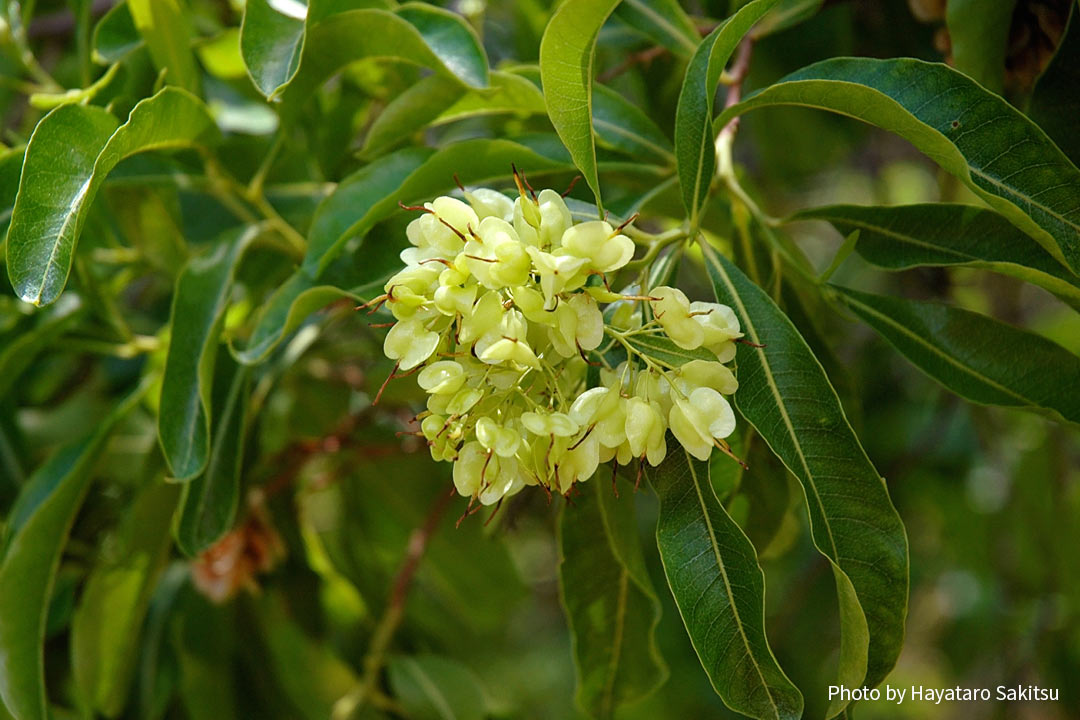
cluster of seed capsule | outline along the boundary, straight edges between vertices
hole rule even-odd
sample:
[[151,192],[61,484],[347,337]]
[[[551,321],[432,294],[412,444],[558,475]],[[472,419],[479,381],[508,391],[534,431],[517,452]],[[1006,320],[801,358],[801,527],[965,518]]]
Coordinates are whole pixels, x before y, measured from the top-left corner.
[[[660,285],[643,294],[624,295],[609,290],[608,277],[630,263],[636,248],[631,238],[605,221],[575,222],[561,195],[552,190],[522,192],[515,200],[489,188],[464,191],[464,201],[445,195],[425,204],[406,232],[412,246],[400,253],[405,266],[385,284],[384,294],[372,302],[385,303],[396,320],[385,339],[384,353],[398,363],[391,377],[414,373],[428,395],[427,410],[416,417],[434,460],[454,462],[453,477],[458,493],[488,506],[532,484],[565,495],[574,483],[589,479],[603,462],[660,464],[667,452],[665,434],[669,430],[692,455],[704,460],[735,429],[735,416],[725,396],[737,390],[737,380],[725,363],[733,359],[741,328],[731,308],[713,303],[692,302],[678,289]],[[687,351],[705,347],[714,357],[674,366],[638,353],[633,338],[663,336]],[[599,384],[587,389],[588,365],[600,365]]]

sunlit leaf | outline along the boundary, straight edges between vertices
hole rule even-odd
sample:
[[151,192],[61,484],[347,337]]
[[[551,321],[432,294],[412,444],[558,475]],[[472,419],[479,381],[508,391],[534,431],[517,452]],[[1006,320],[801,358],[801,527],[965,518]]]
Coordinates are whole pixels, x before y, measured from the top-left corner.
[[1080,270],[1080,204],[1075,203],[1080,184],[1080,172],[1040,129],[1001,98],[984,90],[969,78],[947,66],[910,59],[833,58],[792,73],[722,113],[715,123],[719,128],[731,118],[756,108],[774,105],[796,105],[824,109],[854,117],[898,134],[963,182],[1003,216],[1040,242],[1048,251],[1075,271]]

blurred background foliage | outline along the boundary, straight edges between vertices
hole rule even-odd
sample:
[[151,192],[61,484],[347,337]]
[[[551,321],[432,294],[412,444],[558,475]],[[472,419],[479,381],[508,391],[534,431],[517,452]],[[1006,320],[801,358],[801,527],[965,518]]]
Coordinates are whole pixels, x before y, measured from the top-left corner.
[[[381,353],[381,333],[346,300],[317,312],[250,376],[251,398],[236,528],[208,552],[187,559],[168,542],[172,486],[151,482],[165,473],[154,420],[156,392],[122,422],[93,466],[93,486],[71,532],[47,612],[46,679],[56,719],[90,716],[89,704],[129,718],[323,718],[353,689],[411,537],[448,487],[449,465],[433,463],[415,438],[397,436],[423,400],[413,382],[391,382],[377,407],[371,403],[392,365]],[[907,526],[911,549],[911,592],[906,645],[889,683],[941,687],[1034,684],[1060,688],[1061,703],[1032,705],[859,706],[862,718],[1066,718],[1080,715],[1080,575],[1075,570],[1080,527],[1080,434],[1035,414],[966,404],[913,368],[867,329],[791,293],[783,305],[801,329],[812,328],[816,348]],[[186,259],[235,221],[193,151],[133,157],[116,168],[90,212],[66,295],[43,311],[20,302],[0,275],[0,509],[6,515],[22,483],[60,444],[95,427],[145,367],[163,364],[173,284]],[[489,523],[474,516],[455,529],[462,500],[442,514],[410,593],[385,673],[389,695],[359,716],[442,717],[424,684],[435,682],[452,697],[457,717],[576,718],[570,638],[560,606],[554,526],[559,503],[525,491]],[[810,110],[763,109],[744,120],[736,150],[749,184],[776,216],[827,203],[893,204],[970,199],[965,189],[902,140],[851,120]],[[780,662],[806,694],[807,717],[823,716],[838,643],[834,590],[827,563],[811,546],[797,485],[757,442],[741,450],[752,468],[741,476],[725,458],[713,460],[715,489],[757,545],[768,580],[767,627]],[[355,63],[305,105],[265,178],[265,198],[302,234],[332,184],[360,166],[367,135],[387,105],[423,78],[417,67],[372,59]],[[825,1],[801,22],[758,41],[746,87],[760,87],[815,60],[844,54],[954,61],[945,0]],[[86,86],[98,78],[108,0],[40,0],[21,29],[12,24],[28,7],[6,0],[7,28],[0,35],[1,143],[19,149],[50,105],[39,70],[65,88]],[[226,136],[217,157],[232,176],[246,180],[259,172],[280,122],[245,74],[237,41],[243,3],[189,0],[179,5],[195,50],[190,70]],[[833,276],[843,285],[911,298],[943,299],[1037,331],[1080,354],[1080,316],[1044,291],[1006,276],[940,267],[885,274],[854,255]],[[616,18],[603,29],[597,56],[598,78],[645,111],[670,138],[685,63]],[[1064,0],[992,0],[1011,7],[1000,59],[982,81],[1027,108],[1033,87],[1061,40],[1072,4]],[[620,712],[622,718],[710,718],[730,715],[710,687],[666,589],[658,635],[671,677],[655,695]],[[544,0],[461,0],[443,5],[465,16],[480,34],[493,67],[534,62],[550,9]],[[256,246],[243,262],[224,326],[227,338],[245,338],[254,311],[291,270],[274,251]],[[108,47],[128,58],[93,98],[122,118],[159,80],[146,48]],[[545,116],[510,114],[481,116],[424,130],[407,138],[437,147],[461,139],[551,131]],[[123,573],[133,557],[148,557],[145,584],[129,597],[138,627],[93,596],[105,567]],[[394,265],[408,218],[397,215],[370,230],[363,256],[351,256],[342,272]],[[819,268],[827,267],[843,238],[823,222],[792,225],[791,234]],[[656,184],[647,174],[602,172],[608,202],[616,211]],[[641,491],[637,513],[648,567],[657,588],[666,588],[654,541],[656,499]],[[22,153],[0,154],[0,232],[6,225]],[[689,0],[684,7],[706,29],[730,11],[728,0]],[[88,681],[105,659],[128,666],[120,687]],[[677,188],[652,199],[645,215],[682,215]],[[690,254],[679,283],[704,295],[700,258]],[[726,244],[732,232],[721,206],[706,225],[714,240]],[[565,188],[572,173],[544,176],[542,184]],[[217,373],[240,374],[223,349]],[[131,520],[158,513],[157,532]],[[79,689],[88,683],[103,694],[91,703]],[[31,49],[41,68],[28,70],[22,50]]]

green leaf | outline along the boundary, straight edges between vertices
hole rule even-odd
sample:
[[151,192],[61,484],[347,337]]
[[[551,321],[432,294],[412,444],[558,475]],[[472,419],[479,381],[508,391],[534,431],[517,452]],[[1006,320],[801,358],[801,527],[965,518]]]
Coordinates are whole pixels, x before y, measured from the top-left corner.
[[447,82],[441,75],[432,75],[422,79],[393,99],[371,124],[360,152],[362,156],[371,157],[433,124],[441,115],[466,94],[466,89],[459,85]]
[[945,65],[910,59],[831,58],[791,74],[724,111],[715,123],[718,129],[730,119],[753,109],[774,105],[795,105],[819,108],[850,116],[898,134],[955,176],[1011,222],[1039,241],[1050,253],[1076,271],[1080,269],[1080,205],[1075,202],[1080,185],[1080,172],[1043,132],[1005,101],[983,89],[969,78]]
[[429,5],[409,4],[400,8],[397,14],[377,9],[360,9],[337,14],[308,28],[305,47],[310,49],[303,54],[299,69],[281,95],[283,120],[293,120],[306,99],[324,82],[340,69],[353,61],[369,57],[390,58],[427,67],[449,80],[469,87],[484,88],[488,83],[488,65],[479,42],[470,27],[456,14]]
[[199,72],[191,48],[191,29],[188,24],[189,13],[182,5],[180,0],[126,0],[134,26],[142,37],[159,72],[164,72],[167,82],[196,94],[199,88]]
[[1001,0],[989,4],[975,0],[952,0],[946,6],[946,22],[954,66],[992,92],[1001,93],[1003,86],[1008,39],[1015,0]]
[[765,580],[753,546],[716,498],[708,477],[708,464],[694,459],[669,435],[668,440],[669,454],[660,466],[647,472],[661,503],[656,538],[667,579],[694,647],[713,686],[728,707],[749,717],[776,720],[801,718],[804,698],[780,668],[767,641],[764,623]]
[[675,159],[671,142],[647,115],[617,92],[602,85],[596,85],[593,100],[593,124],[599,140],[611,148],[636,158],[649,158],[662,164],[674,165]]
[[217,132],[202,101],[181,89],[168,87],[133,107],[127,122],[118,128],[116,118],[95,106],[63,105],[50,113],[37,125],[28,145],[18,194],[11,218],[7,247],[8,275],[16,291],[23,300],[42,306],[54,301],[62,291],[69,274],[78,237],[94,197],[110,171],[124,158],[143,151],[188,146],[205,142]]
[[245,3],[240,36],[241,53],[252,82],[263,95],[271,99],[293,78],[299,66],[304,44],[307,6],[299,2],[271,4],[268,0],[250,0]]
[[17,720],[45,720],[49,717],[45,684],[45,663],[43,641],[51,593],[63,546],[90,483],[92,466],[113,427],[139,402],[149,385],[145,381],[100,421],[92,434],[62,447],[34,473],[23,488],[8,517],[2,554],[0,558],[0,697]]
[[713,101],[724,67],[744,36],[763,15],[775,4],[777,0],[755,0],[724,21],[701,42],[687,68],[677,106],[675,124],[675,151],[684,205],[693,227],[697,227],[702,207],[708,194],[709,186],[716,169],[716,155],[712,129]]
[[0,250],[4,247],[11,214],[16,198],[25,151],[24,147],[0,151]]
[[1031,98],[1028,114],[1054,141],[1075,165],[1080,165],[1080,135],[1076,131],[1075,117],[1080,116],[1080,28],[1080,11],[1077,4],[1073,2],[1068,22],[1054,57],[1038,79]]
[[240,476],[243,465],[249,395],[249,373],[246,367],[239,367],[223,348],[216,362],[214,383],[212,389],[212,424],[214,428],[208,463],[203,473],[184,485],[175,532],[178,548],[189,556],[194,556],[211,546],[231,528],[236,516],[240,495]]
[[191,259],[177,281],[171,311],[171,332],[161,392],[158,432],[162,450],[173,476],[180,481],[190,480],[205,471],[209,458],[212,380],[220,332],[237,264],[245,249],[260,234],[260,228],[229,230],[204,254]]
[[616,16],[657,44],[666,48],[679,57],[688,58],[694,53],[700,40],[700,36],[693,22],[676,0],[624,0],[615,11]]
[[626,492],[616,499],[613,489],[600,477],[600,473],[575,500],[574,507],[563,507],[558,524],[561,596],[571,630],[577,673],[577,702],[591,717],[612,718],[618,707],[645,698],[666,681],[668,670],[655,643],[655,631],[661,615],[660,604],[647,572],[637,531],[633,493]]
[[844,235],[859,231],[855,249],[864,258],[875,265],[892,270],[902,270],[920,266],[967,266],[988,269],[1036,284],[1059,296],[1074,307],[1080,308],[1080,279],[1054,258],[1026,234],[1020,231],[995,212],[974,206],[957,204],[920,204],[916,205],[883,207],[840,205],[809,209],[797,213],[788,220],[826,220]]
[[129,54],[145,44],[136,27],[127,2],[119,2],[108,10],[96,24],[92,35],[93,59],[100,64],[114,64],[125,58]]
[[[813,541],[832,566],[840,606],[841,642],[838,683],[849,687],[876,686],[895,664],[902,645],[908,593],[908,561],[906,533],[885,485],[855,435],[827,376],[796,328],[763,290],[752,283],[739,269],[708,246],[703,246],[706,264],[718,301],[735,309],[747,340],[763,347],[739,344],[736,358],[740,386],[734,397],[737,408],[802,484],[807,500]],[[844,703],[833,703],[828,713],[829,718],[843,709]]]
[[397,656],[390,659],[387,669],[391,689],[405,710],[408,717],[417,720],[482,720],[487,716],[484,695],[479,680],[471,670],[451,660],[433,655]]
[[72,621],[71,638],[72,665],[76,683],[83,697],[92,707],[108,717],[117,717],[122,711],[127,699],[143,622],[150,600],[168,556],[170,519],[177,503],[178,494],[176,485],[155,483],[142,490],[133,503],[105,556],[90,574]]
[[554,13],[545,30],[540,47],[540,68],[544,95],[552,124],[595,196],[598,209],[603,213],[592,124],[594,60],[596,41],[602,26],[618,4],[620,0],[566,0]]
[[49,347],[64,333],[78,322],[86,313],[85,303],[76,294],[69,294],[53,306],[42,312],[37,313],[32,327],[24,329],[11,339],[6,340],[0,352],[0,397],[5,397],[20,379],[22,373],[32,366],[40,354]]
[[1000,322],[980,314],[938,303],[914,301],[864,293],[831,285],[845,305],[925,373],[962,397],[983,404],[1036,408],[1073,422],[1080,422],[1080,394],[1062,390],[1080,386],[1080,359],[1059,345],[1041,336]]
[[751,32],[751,36],[756,40],[786,29],[802,22],[815,15],[824,4],[824,0],[780,0],[777,4]]

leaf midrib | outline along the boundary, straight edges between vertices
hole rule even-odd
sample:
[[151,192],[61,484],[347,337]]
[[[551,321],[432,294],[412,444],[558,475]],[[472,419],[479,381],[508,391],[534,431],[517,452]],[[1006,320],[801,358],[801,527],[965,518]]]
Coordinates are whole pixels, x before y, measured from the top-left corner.
[[742,315],[748,332],[754,344],[761,346],[753,349],[758,356],[768,384],[804,471],[807,485],[812,489],[815,500],[821,513],[822,523],[826,531],[832,550],[832,558],[839,564],[839,556],[834,536],[817,487],[800,442],[796,434],[789,414],[774,378],[755,327],[738,293],[731,282],[726,272],[713,256],[713,250],[702,243],[703,250],[708,260],[721,275]]
[[403,661],[410,673],[435,706],[437,711],[445,718],[449,720],[457,720],[457,717],[445,696],[437,686],[427,676],[415,660],[408,658]]
[[648,6],[638,0],[625,0],[626,4],[634,6],[639,12],[650,17],[655,24],[666,29],[674,37],[678,40],[679,44],[688,49],[692,55],[696,50],[696,46],[686,37],[672,24],[668,20]]
[[1030,406],[1034,404],[1031,400],[998,383],[959,361],[925,340],[924,338],[887,315],[846,293],[842,293],[845,301],[858,306],[870,314],[880,319],[907,337],[971,377],[986,384],[999,391],[1018,400],[1024,405]]
[[698,475],[694,468],[693,459],[684,448],[688,470],[691,476],[716,562],[722,578],[730,607],[740,636],[747,654],[757,673],[771,705],[775,717],[779,720],[780,716],[779,710],[770,685],[765,679],[760,666],[751,648],[749,640],[745,633],[732,591],[726,568],[721,555],[707,505],[703,496]]

